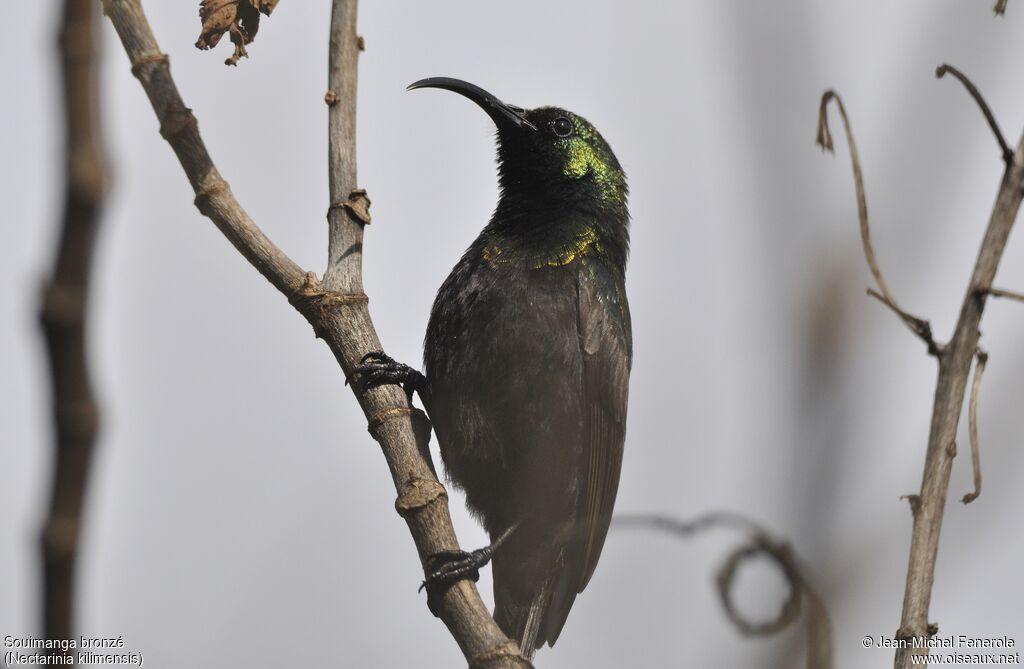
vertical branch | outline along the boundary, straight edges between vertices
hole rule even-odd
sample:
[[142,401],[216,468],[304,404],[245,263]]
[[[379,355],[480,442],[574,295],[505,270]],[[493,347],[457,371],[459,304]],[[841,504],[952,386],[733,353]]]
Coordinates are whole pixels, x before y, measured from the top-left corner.
[[[355,32],[356,0],[334,0],[331,23],[329,90],[324,98],[329,106],[330,145],[329,158],[331,201],[329,212],[329,261],[323,282],[312,272],[304,272],[258,228],[234,197],[216,168],[199,133],[197,121],[180,96],[170,71],[168,57],[160,51],[139,0],[103,0],[104,7],[159,121],[162,134],[176,154],[196,194],[196,205],[222,232],[235,248],[301,312],[331,349],[345,375],[349,377],[367,352],[381,349],[362,290],[361,265],[363,226],[370,221],[366,193],[355,188],[355,143],[356,65],[361,43]],[[438,482],[429,454],[429,425],[423,412],[412,407],[403,390],[390,384],[364,392],[354,383],[353,391],[368,421],[368,429],[383,451],[398,495],[394,508],[406,521],[423,565],[430,555],[459,549],[448,508],[446,489]],[[464,579],[453,584],[432,603],[431,610],[442,619],[473,669],[524,669],[532,666],[515,643],[504,635],[491,616],[472,581]]]
[[362,250],[363,226],[369,223],[369,201],[364,191],[357,190],[356,169],[356,114],[358,57],[361,43],[356,31],[357,4],[355,0],[333,0],[330,28],[328,73],[328,91],[325,97],[328,107],[328,169],[330,204],[328,211],[329,237],[328,266],[324,276],[325,289],[346,293],[362,293]]
[[[1015,152],[1010,151],[992,114],[978,90],[967,77],[951,66],[941,65],[936,71],[937,78],[951,72],[965,87],[983,112],[1003,155],[1005,169],[993,209],[966,292],[951,340],[944,346],[935,345],[928,329],[929,352],[937,357],[939,365],[928,444],[919,494],[908,496],[913,516],[911,543],[901,622],[896,636],[901,639],[925,639],[935,633],[936,625],[928,621],[940,536],[956,447],[955,438],[962,411],[972,359],[978,350],[979,328],[987,298],[994,293],[992,284],[1024,195],[1024,137]],[[825,115],[826,104],[835,94],[829,90],[823,97],[819,115],[818,142],[827,149],[832,145]],[[922,666],[913,658],[920,650],[909,645],[896,651],[894,667],[900,669]],[[881,297],[920,337],[925,337],[895,304],[883,283],[879,282]],[[972,404],[976,404],[977,388],[985,361],[980,355]],[[858,186],[858,200],[863,236],[866,210],[860,196],[862,192]],[[840,103],[840,110],[853,151],[848,121]],[[877,280],[876,266],[869,256],[868,261]],[[972,441],[976,442],[976,427],[972,431]],[[859,170],[855,167],[855,179],[860,180]],[[870,248],[865,235],[865,253]]]
[[62,69],[66,137],[65,200],[59,243],[52,272],[44,286],[40,315],[50,368],[53,403],[55,454],[50,509],[40,537],[44,569],[44,637],[57,639],[72,637],[74,574],[79,543],[82,506],[98,424],[98,412],[89,375],[85,337],[87,301],[94,244],[107,180],[100,130],[98,47],[98,12],[94,0],[65,0],[58,39]]

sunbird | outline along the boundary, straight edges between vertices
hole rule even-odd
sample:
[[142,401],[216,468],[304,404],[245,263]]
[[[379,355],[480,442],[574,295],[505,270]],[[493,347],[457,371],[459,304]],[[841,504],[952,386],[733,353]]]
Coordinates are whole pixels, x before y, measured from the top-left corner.
[[408,89],[436,88],[458,93],[480,106],[495,123],[500,197],[492,217],[441,286],[434,301],[424,343],[423,374],[377,351],[367,355],[357,371],[364,387],[396,382],[419,394],[434,428],[449,480],[465,492],[468,508],[489,533],[493,544],[476,552],[439,556],[441,566],[427,576],[427,588],[478,576],[477,569],[492,558],[496,623],[529,657],[544,644],[555,644],[573,604],[593,576],[608,530],[618,487],[623,452],[632,351],[631,319],[624,286],[630,223],[626,177],[616,157],[597,129],[583,117],[557,107],[522,108],[507,104],[481,88],[457,79],[438,77],[416,81]]

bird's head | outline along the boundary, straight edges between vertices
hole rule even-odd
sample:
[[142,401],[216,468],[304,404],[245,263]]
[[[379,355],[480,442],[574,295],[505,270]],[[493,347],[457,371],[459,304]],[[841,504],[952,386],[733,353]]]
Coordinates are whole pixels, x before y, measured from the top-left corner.
[[626,214],[627,185],[625,175],[613,152],[596,128],[581,116],[557,107],[522,108],[508,104],[475,85],[457,79],[437,77],[420,80],[410,85],[408,89],[439,88],[457,93],[473,101],[490,116],[497,128],[499,171],[503,204],[518,209],[535,210],[539,208],[583,208]]

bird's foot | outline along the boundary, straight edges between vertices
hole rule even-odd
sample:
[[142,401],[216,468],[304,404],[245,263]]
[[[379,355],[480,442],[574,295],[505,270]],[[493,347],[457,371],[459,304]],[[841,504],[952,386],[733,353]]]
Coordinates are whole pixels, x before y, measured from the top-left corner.
[[[450,586],[460,580],[467,578],[475,582],[479,580],[479,569],[488,564],[496,551],[518,526],[514,524],[489,545],[471,552],[460,551],[442,551],[429,556],[425,565],[426,576],[419,589],[421,592],[425,587],[428,591],[428,604],[435,617],[438,613],[436,597],[440,596]],[[442,586],[443,590],[437,590],[438,586]]]
[[358,384],[360,389],[364,391],[381,385],[392,384],[401,385],[411,399],[414,392],[420,392],[425,386],[426,380],[423,374],[408,365],[396,361],[382,351],[375,351],[365,354],[351,376],[353,382]]

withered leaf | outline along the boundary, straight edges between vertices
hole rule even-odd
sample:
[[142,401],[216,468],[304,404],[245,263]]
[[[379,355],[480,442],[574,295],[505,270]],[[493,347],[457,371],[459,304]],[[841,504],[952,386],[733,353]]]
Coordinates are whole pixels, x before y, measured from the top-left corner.
[[195,45],[198,49],[211,49],[217,45],[224,33],[229,33],[231,42],[235,45],[234,52],[231,57],[225,60],[225,65],[237,65],[238,59],[249,56],[244,46],[254,41],[259,26],[260,12],[269,16],[280,0],[201,0],[199,13],[202,24],[202,32]]

